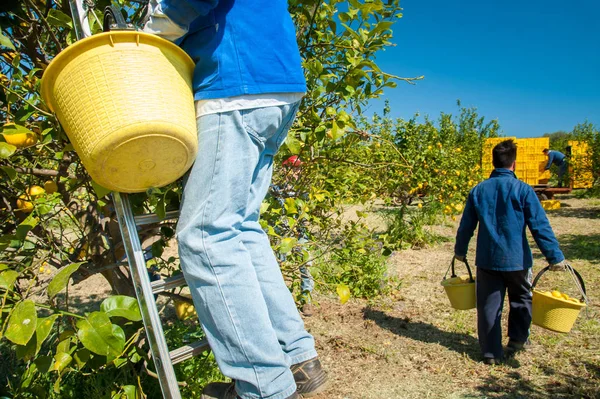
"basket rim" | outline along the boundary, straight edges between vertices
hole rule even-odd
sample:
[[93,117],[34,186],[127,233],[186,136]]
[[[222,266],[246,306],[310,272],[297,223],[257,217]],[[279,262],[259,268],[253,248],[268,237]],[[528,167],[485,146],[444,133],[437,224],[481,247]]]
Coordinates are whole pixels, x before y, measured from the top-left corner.
[[458,284],[450,284],[446,282],[448,282],[454,278],[457,278],[455,277],[449,277],[451,278],[444,279],[439,283],[444,287],[461,287],[475,284],[475,281]]
[[[195,65],[193,60],[185,51],[175,44],[167,40],[156,35],[138,31],[110,31],[92,35],[76,42],[70,45],[53,58],[45,69],[43,73],[40,92],[42,98],[50,110],[54,112],[53,102],[50,96],[51,89],[63,68],[77,57],[73,56],[80,54],[91,49],[105,44],[104,38],[111,36],[117,38],[120,43],[129,41],[134,42],[139,42],[139,37],[144,37],[145,44],[153,44],[159,47],[167,47],[180,56],[193,72]],[[132,40],[127,40],[129,36]]]
[[[588,305],[584,302],[580,302],[576,303],[566,300],[563,298],[559,298],[555,297],[549,293],[543,293],[539,290],[534,288],[533,293],[534,294],[535,294],[543,296],[546,298],[551,299],[557,302],[559,302],[570,305],[571,306],[577,306],[581,308],[583,308],[587,306]],[[578,298],[573,298],[576,299]]]

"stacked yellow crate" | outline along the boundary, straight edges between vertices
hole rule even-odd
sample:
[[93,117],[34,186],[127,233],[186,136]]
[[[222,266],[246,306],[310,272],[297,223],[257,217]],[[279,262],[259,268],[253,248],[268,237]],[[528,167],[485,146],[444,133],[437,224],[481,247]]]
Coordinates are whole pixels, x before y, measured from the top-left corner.
[[543,171],[547,161],[547,157],[542,152],[545,148],[549,148],[549,138],[534,138],[518,139],[515,137],[506,137],[504,138],[493,138],[487,139],[483,147],[482,168],[484,176],[488,176],[493,169],[492,160],[492,150],[495,145],[504,140],[511,139],[515,141],[517,145],[517,157],[515,173],[519,179],[531,185],[543,184],[547,183],[550,177],[549,171]]
[[568,144],[571,148],[571,155],[569,169],[569,175],[570,173],[573,188],[590,188],[593,184],[593,176],[591,173],[591,160],[589,154],[588,144],[586,142],[576,141],[568,141]]
[[484,144],[483,148],[482,157],[482,169],[484,178],[490,177],[489,176],[494,169],[492,161],[492,151],[495,146],[501,142],[510,139],[514,141],[516,140],[516,137],[501,137],[499,138],[488,138]]

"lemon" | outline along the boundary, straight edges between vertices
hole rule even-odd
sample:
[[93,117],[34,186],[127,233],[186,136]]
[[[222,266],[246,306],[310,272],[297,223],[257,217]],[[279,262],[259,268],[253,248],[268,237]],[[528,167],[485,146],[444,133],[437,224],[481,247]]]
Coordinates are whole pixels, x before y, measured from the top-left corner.
[[15,146],[19,148],[23,148],[31,146],[37,143],[37,137],[32,133],[17,133],[15,134],[3,134],[4,138],[7,143]]
[[417,206],[420,210],[423,206],[420,202]]
[[562,294],[558,291],[555,290],[551,292],[551,295],[556,298],[562,298]]
[[26,191],[29,196],[34,197],[45,193],[46,191],[42,187],[35,185],[30,187],[26,190]]
[[175,306],[176,314],[179,320],[184,320],[197,316],[197,314],[193,305],[187,302],[178,300],[175,300]]
[[57,183],[51,180],[45,182],[44,187],[46,193],[51,194],[52,194],[58,191],[58,188]]
[[17,201],[17,208],[21,211],[26,213],[30,213],[33,209],[33,204],[32,202],[28,200],[28,196],[26,194],[22,194]]

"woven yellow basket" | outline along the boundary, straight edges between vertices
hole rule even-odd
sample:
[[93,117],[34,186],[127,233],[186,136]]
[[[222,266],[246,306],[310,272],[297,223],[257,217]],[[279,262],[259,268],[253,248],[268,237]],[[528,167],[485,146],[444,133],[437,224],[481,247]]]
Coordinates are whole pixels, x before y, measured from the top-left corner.
[[476,296],[475,283],[469,266],[467,262],[465,262],[469,275],[456,276],[454,267],[455,265],[455,261],[453,258],[451,265],[452,273],[450,278],[446,278],[448,271],[441,283],[449,299],[451,305],[454,309],[461,310],[468,310],[476,307]]
[[194,62],[184,51],[172,43],[156,36],[139,32],[116,31],[98,34],[77,42],[60,53],[48,66],[42,80],[42,96],[50,108],[54,111],[91,177],[99,184],[111,190],[128,193],[144,191],[151,187],[159,187],[171,183],[183,175],[194,161],[198,146],[192,85]]
[[[562,298],[553,297],[551,293],[547,292],[543,292],[535,288],[541,275],[550,268],[546,267],[536,277],[533,283],[532,323],[546,329],[557,332],[568,333],[572,328],[580,312],[587,305],[583,302],[576,303]],[[576,270],[571,268],[578,279],[584,295],[585,293],[585,285],[580,275]]]

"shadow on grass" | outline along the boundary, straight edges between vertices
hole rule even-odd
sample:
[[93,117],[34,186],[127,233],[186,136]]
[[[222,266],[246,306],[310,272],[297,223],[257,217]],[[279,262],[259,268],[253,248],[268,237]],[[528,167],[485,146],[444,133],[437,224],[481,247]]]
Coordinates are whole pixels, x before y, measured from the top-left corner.
[[577,235],[565,234],[559,236],[558,239],[561,248],[565,256],[569,260],[576,259],[587,260],[593,263],[600,263],[600,234],[582,235]]
[[401,318],[390,316],[384,312],[367,307],[363,309],[363,318],[372,320],[379,326],[386,329],[399,336],[407,337],[416,340],[427,343],[435,343],[443,346],[458,353],[465,354],[475,361],[481,361],[478,342],[475,338],[467,334],[444,331],[430,324],[419,322],[412,322],[407,318]]
[[600,209],[580,208],[567,207],[561,204],[561,208],[553,211],[549,211],[551,216],[564,217],[570,218],[591,219],[600,219]]
[[572,369],[575,375],[546,366],[540,366],[540,370],[547,378],[543,379],[544,384],[536,384],[516,371],[511,371],[505,374],[494,373],[484,378],[482,384],[476,388],[485,398],[506,399],[513,399],[522,398],[535,399],[558,398],[598,398],[600,394],[600,366],[588,362],[584,362],[575,366],[583,367],[588,373],[581,374]]

